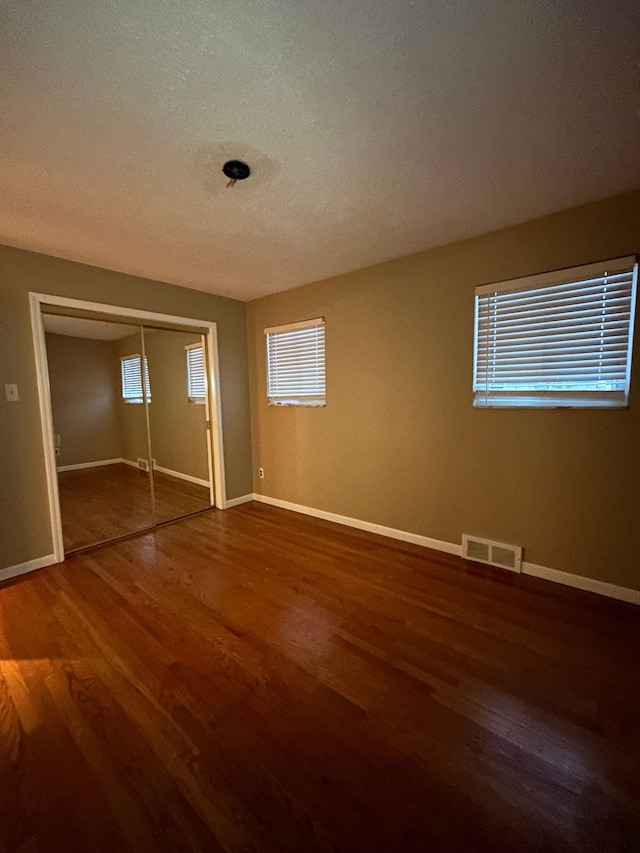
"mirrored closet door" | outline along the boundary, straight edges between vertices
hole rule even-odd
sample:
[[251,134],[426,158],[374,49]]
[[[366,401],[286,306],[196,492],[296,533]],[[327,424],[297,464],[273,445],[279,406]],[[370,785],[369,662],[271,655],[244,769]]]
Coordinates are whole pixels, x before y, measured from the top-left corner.
[[154,502],[157,523],[161,523],[208,508],[212,502],[211,479],[211,458],[208,450],[209,444],[205,344],[203,336],[178,330],[144,327],[143,332],[145,355],[151,392],[148,407],[149,435],[152,459]]
[[68,553],[152,528],[156,525],[210,508],[213,504],[212,471],[208,410],[208,388],[205,340],[198,331],[143,327],[87,312],[64,313],[64,309],[43,310],[64,550]]

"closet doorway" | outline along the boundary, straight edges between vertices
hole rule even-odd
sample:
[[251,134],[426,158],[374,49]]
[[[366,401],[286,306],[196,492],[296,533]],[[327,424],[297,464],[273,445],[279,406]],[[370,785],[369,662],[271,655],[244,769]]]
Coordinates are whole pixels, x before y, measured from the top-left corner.
[[224,504],[215,325],[167,315],[159,315],[31,293],[33,325],[54,546],[57,560],[72,552],[143,531]]

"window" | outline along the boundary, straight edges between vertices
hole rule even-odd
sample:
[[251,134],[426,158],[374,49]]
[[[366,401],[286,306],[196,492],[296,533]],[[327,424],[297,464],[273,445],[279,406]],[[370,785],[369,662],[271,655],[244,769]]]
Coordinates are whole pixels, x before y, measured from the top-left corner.
[[627,257],[614,260],[476,288],[475,317],[474,406],[496,406],[563,407],[571,406],[620,407],[628,404],[637,277],[636,257]]
[[275,405],[306,405],[317,406],[325,404],[325,334],[323,318],[266,329],[267,367],[267,392],[269,403]]
[[[125,402],[141,404],[143,400],[142,378],[141,367],[141,357],[138,353],[120,358],[121,364],[122,392],[122,396]],[[147,394],[147,402],[151,401],[148,366],[148,362],[145,356],[145,382]]]
[[204,404],[206,399],[206,376],[204,360],[204,350],[202,344],[195,344],[185,347],[186,352],[187,374],[187,385],[189,402],[195,404]]

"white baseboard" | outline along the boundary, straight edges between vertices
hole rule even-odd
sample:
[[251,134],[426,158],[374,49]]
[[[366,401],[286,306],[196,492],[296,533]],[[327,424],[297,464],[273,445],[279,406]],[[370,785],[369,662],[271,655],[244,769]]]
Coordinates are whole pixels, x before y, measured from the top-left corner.
[[[170,469],[161,466],[155,465],[153,469],[155,471],[202,486],[209,489],[209,481],[201,479]],[[138,465],[136,461],[125,459],[120,460],[125,464],[134,467],[138,469]]]
[[[462,556],[462,546],[436,539],[333,513],[255,493],[251,497],[259,502],[352,527],[458,556]],[[522,563],[522,574],[529,575],[619,600],[640,605],[640,591],[526,562]]]
[[112,459],[107,459],[84,463],[61,466],[57,467],[57,471],[62,472],[90,468],[122,463],[124,460],[120,458],[114,458]]
[[289,502],[255,493],[253,496],[254,500],[285,509],[330,521],[347,526],[382,535],[387,537],[438,550],[447,553],[460,556],[462,552],[462,546],[440,540],[358,519]]
[[197,478],[187,474],[156,465],[154,470],[164,474],[196,484],[209,489],[209,481]]
[[54,564],[57,562],[54,553],[46,556],[38,558],[16,565],[0,569],[0,582],[5,581]]
[[526,562],[522,563],[522,573],[579,589],[595,593],[623,601],[640,605],[640,591],[616,585],[602,581]]
[[247,494],[242,496],[231,499],[225,501],[224,509],[231,508],[251,501],[258,498],[253,494]]
[[[462,550],[461,546],[451,543],[333,513],[255,493],[228,500],[225,504],[225,509],[255,500],[270,505],[373,533],[459,556]],[[538,565],[528,562],[522,562],[522,574],[547,580],[633,604],[640,605],[640,591]],[[52,565],[57,562],[54,553],[46,556],[5,568],[0,570],[0,582]]]

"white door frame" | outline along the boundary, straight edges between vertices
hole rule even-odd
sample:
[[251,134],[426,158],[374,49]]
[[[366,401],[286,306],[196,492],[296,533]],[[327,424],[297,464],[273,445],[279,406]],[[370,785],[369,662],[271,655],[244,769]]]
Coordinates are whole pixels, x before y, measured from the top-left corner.
[[226,498],[220,394],[219,363],[216,323],[200,320],[45,294],[29,292],[33,343],[36,366],[41,424],[47,483],[49,510],[55,562],[64,561],[64,555],[53,428],[51,394],[42,310],[43,304],[97,312],[115,317],[121,320],[132,320],[140,325],[163,323],[182,326],[188,331],[190,326],[196,332],[206,329],[210,405],[207,412],[211,425],[209,432],[208,450],[213,466],[213,486],[215,505],[218,509],[225,509]]

